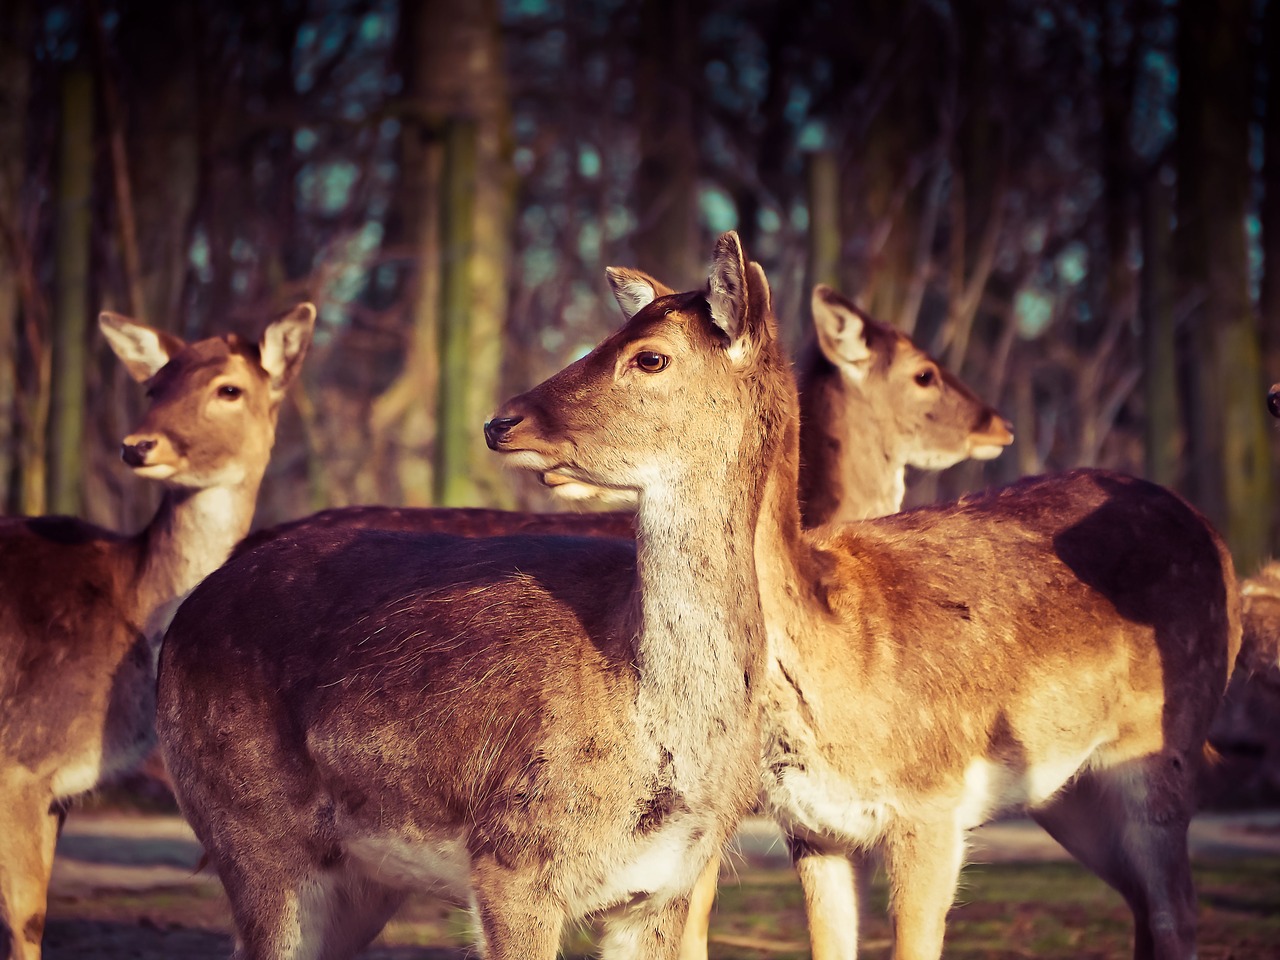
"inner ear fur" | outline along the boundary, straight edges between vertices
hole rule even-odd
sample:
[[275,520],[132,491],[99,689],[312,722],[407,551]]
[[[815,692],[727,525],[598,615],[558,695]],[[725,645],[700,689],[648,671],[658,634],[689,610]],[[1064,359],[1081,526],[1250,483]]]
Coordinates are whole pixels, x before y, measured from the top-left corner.
[[313,336],[317,309],[310,303],[303,302],[266,327],[259,342],[261,366],[269,374],[271,389],[282,394],[296,378]]
[[869,342],[876,324],[868,316],[851,302],[825,284],[820,284],[814,287],[811,299],[814,326],[819,347],[828,360],[836,364],[863,364],[873,356]]
[[616,300],[623,313],[624,317],[627,321],[655,299],[673,294],[674,290],[642,271],[626,267],[606,267],[606,273]]

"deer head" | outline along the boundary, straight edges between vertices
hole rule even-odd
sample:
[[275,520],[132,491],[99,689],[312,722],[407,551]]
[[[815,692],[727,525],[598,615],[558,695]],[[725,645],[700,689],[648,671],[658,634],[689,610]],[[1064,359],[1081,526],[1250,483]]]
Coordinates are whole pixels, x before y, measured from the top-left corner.
[[247,463],[265,466],[274,437],[274,428],[283,395],[298,373],[314,329],[316,310],[310,303],[303,303],[267,327],[257,345],[233,335],[205,339],[190,345],[173,335],[151,328],[109,311],[98,318],[103,335],[134,378],[146,385],[149,404],[141,423],[124,439],[120,455],[138,476],[159,480],[171,486],[195,488],[242,483],[246,478]]

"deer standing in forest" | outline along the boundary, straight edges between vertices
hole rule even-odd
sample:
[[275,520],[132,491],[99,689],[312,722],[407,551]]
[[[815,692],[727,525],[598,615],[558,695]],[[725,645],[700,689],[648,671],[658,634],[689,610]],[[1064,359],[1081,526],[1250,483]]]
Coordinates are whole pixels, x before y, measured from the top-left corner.
[[192,593],[170,627],[161,657],[157,725],[179,801],[227,888],[238,931],[237,958],[347,958],[374,936],[411,887],[437,886],[473,906],[487,957],[554,958],[567,920],[602,915],[607,955],[675,957],[690,887],[754,798],[759,746],[759,690],[764,644],[753,548],[761,500],[784,434],[797,423],[794,388],[774,332],[767,283],[731,233],[718,241],[708,290],[665,297],[564,372],[505,405],[485,429],[489,444],[518,465],[591,485],[638,490],[637,540],[542,537],[467,539],[360,529],[306,528],[236,556]]
[[134,379],[146,383],[149,405],[141,423],[122,443],[122,457],[136,476],[160,481],[166,489],[154,519],[139,533],[129,537],[68,517],[0,519],[0,958],[39,958],[49,877],[64,803],[138,762],[154,740],[155,664],[161,637],[181,599],[207,574],[220,565],[251,524],[258,489],[270,455],[281,399],[297,372],[311,338],[316,311],[304,303],[268,327],[257,345],[233,335],[190,343],[106,311],[99,317],[101,330]]

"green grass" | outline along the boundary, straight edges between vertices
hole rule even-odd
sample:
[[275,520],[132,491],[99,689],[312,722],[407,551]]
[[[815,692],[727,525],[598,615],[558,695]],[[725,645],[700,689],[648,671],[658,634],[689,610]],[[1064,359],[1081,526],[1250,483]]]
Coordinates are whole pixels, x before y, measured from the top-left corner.
[[[1131,917],[1122,900],[1089,873],[1071,863],[973,865],[964,871],[959,899],[948,920],[947,960],[1067,960],[1101,960],[1129,956]],[[45,960],[91,960],[183,958],[224,960],[230,949],[230,916],[219,890],[210,886],[131,893],[102,892],[91,896],[54,898],[49,907]],[[1280,956],[1280,858],[1253,858],[1199,862],[1195,871],[1200,903],[1200,960],[1274,960]],[[800,889],[789,869],[751,867],[723,883],[712,927],[711,956],[717,960],[799,959],[809,955]],[[408,960],[413,957],[461,958],[471,935],[468,914],[428,896],[413,897],[365,956],[371,960]],[[863,929],[861,957],[888,957],[889,935],[882,876],[873,885],[873,902]],[[572,932],[565,945],[568,957],[590,956],[594,943],[590,926]]]

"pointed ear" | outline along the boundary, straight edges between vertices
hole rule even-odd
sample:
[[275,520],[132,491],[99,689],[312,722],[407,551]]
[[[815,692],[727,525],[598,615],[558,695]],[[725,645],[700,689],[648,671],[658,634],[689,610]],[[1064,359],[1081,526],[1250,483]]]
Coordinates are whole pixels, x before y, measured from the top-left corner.
[[607,267],[606,272],[615,297],[623,313],[624,317],[628,320],[658,297],[670,295],[675,291],[641,271],[623,267]]
[[862,363],[870,359],[872,352],[869,345],[870,335],[877,325],[852,303],[825,284],[818,284],[813,291],[811,301],[813,318],[819,347],[828,360],[837,365]]
[[287,314],[269,325],[264,331],[260,340],[260,363],[270,378],[272,391],[282,394],[295,379],[312,338],[316,317],[316,309],[311,303],[301,303]]
[[127,317],[108,311],[103,311],[99,317],[99,326],[113,351],[124,364],[132,377],[139,382],[144,382],[152,377],[175,355],[185,348],[186,344],[181,338],[135,322]]
[[732,343],[737,343],[743,334],[750,306],[746,276],[746,264],[740,240],[736,232],[731,231],[721,235],[717,241],[708,282],[707,302],[710,306],[712,320],[729,338]]

